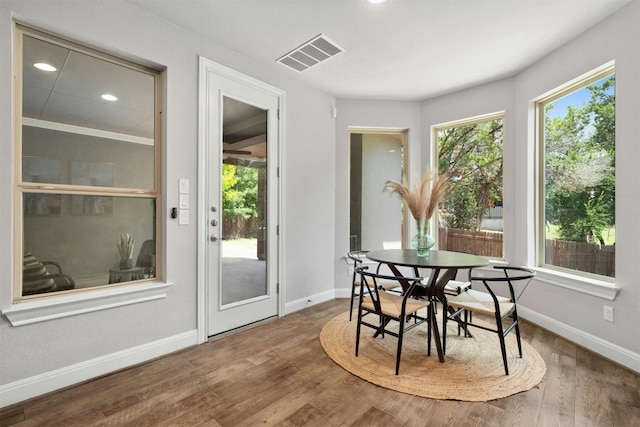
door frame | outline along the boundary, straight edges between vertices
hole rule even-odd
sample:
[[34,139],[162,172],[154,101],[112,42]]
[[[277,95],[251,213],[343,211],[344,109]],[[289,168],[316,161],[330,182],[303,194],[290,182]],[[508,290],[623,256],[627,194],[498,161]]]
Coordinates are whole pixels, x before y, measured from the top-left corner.
[[208,315],[209,311],[207,294],[208,290],[207,275],[207,246],[209,242],[209,235],[206,176],[210,137],[208,118],[212,103],[218,103],[218,99],[210,99],[209,95],[213,89],[217,87],[215,77],[223,77],[252,88],[264,91],[279,98],[279,106],[277,164],[278,178],[277,184],[278,193],[277,208],[278,214],[276,218],[278,229],[276,273],[279,292],[277,296],[277,312],[278,318],[284,316],[284,306],[286,285],[283,275],[283,259],[285,237],[283,225],[285,200],[284,184],[285,180],[283,164],[285,159],[285,109],[286,93],[282,90],[201,56],[199,60],[198,112],[198,158],[197,249],[197,335],[199,344],[206,342],[209,338],[208,333]]

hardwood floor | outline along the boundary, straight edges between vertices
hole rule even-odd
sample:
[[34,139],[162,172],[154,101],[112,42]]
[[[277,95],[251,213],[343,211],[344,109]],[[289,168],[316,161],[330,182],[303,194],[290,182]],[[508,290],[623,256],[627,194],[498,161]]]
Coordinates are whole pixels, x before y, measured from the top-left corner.
[[523,324],[523,337],[541,353],[547,364],[547,374],[538,388],[503,399],[482,403],[432,400],[391,391],[368,383],[346,372],[327,357],[321,347],[318,336],[323,324],[348,308],[348,300],[341,299],[324,303],[253,328],[73,387],[0,410],[0,425],[39,426],[244,426],[268,425],[289,426],[538,426],[640,426],[640,377],[546,331],[527,323]]

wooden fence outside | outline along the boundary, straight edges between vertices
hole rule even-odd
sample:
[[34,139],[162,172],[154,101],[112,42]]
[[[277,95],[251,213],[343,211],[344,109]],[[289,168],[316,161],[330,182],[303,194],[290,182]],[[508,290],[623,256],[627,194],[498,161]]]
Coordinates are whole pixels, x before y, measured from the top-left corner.
[[552,265],[611,277],[615,277],[615,245],[603,245],[556,240],[546,240],[545,257],[545,262]]
[[447,228],[439,228],[439,248],[446,250],[473,254],[481,256],[503,258],[503,233],[492,231],[476,231],[460,229]]
[[[615,278],[615,245],[609,246],[586,243],[573,242],[558,240],[546,240],[545,255],[545,262],[554,266],[577,270]],[[468,230],[439,228],[439,243],[438,247],[445,250],[476,254],[481,256],[503,258],[503,233],[491,231],[474,231]]]

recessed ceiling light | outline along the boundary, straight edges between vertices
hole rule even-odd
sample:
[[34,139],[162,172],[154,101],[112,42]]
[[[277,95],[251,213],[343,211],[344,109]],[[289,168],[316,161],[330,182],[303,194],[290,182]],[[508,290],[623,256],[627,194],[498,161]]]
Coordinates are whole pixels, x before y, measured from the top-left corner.
[[36,63],[35,62],[34,67],[40,70],[45,71],[51,72],[56,71],[56,68],[53,66],[49,64],[45,63]]
[[380,4],[386,2],[386,0],[366,0],[370,3],[373,4]]
[[117,101],[118,99],[117,97],[111,94],[105,94],[101,95],[101,98],[108,101]]

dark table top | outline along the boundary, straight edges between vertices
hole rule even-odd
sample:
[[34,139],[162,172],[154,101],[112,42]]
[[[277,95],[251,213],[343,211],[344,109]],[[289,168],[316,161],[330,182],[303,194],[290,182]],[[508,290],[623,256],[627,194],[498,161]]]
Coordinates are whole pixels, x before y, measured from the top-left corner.
[[416,249],[387,249],[368,252],[366,256],[371,260],[383,263],[388,263],[400,266],[424,268],[468,268],[486,266],[488,262],[487,258],[469,254],[457,252],[436,250],[431,250],[428,257],[418,257]]

